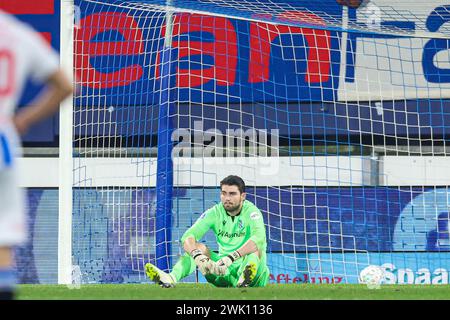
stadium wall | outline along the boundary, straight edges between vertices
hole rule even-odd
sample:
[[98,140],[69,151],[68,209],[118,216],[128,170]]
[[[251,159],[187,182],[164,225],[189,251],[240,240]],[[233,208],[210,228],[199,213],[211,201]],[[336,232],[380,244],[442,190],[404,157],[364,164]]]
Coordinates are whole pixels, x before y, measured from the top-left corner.
[[[259,188],[249,191],[249,199],[258,205],[271,226],[267,231],[269,242],[269,265],[271,269],[271,283],[312,282],[356,282],[355,271],[348,267],[352,261],[368,259],[366,255],[353,252],[369,250],[371,262],[386,266],[390,271],[388,283],[448,283],[448,269],[442,268],[442,261],[448,261],[449,252],[441,252],[436,245],[438,241],[446,241],[436,236],[437,223],[433,216],[426,216],[414,224],[424,233],[403,227],[408,220],[415,219],[411,212],[411,204],[415,201],[419,203],[429,196],[437,198],[436,205],[446,214],[449,195],[447,188],[438,189],[417,187],[411,188],[381,187],[304,187],[292,190]],[[107,194],[94,190],[76,191],[75,198],[73,230],[74,234],[74,254],[83,261],[83,270],[88,270],[84,281],[108,283],[139,282],[146,280],[140,271],[152,251],[146,243],[150,245],[155,207],[155,188],[140,189],[131,188],[111,192]],[[29,188],[27,192],[29,201],[29,229],[31,237],[27,245],[17,249],[19,276],[21,283],[57,283],[57,259],[58,191],[53,188]],[[180,213],[173,226],[174,238],[179,237],[204,210],[217,202],[217,187],[204,190],[181,188],[176,191],[175,204]],[[114,209],[104,203],[107,196],[123,198],[123,203]],[[90,231],[89,245],[84,247],[78,246],[82,232],[87,227]],[[191,199],[199,196],[199,192],[206,194],[204,200],[193,207]],[[205,238],[208,245],[215,249],[214,234],[208,233]],[[296,218],[295,227],[306,233],[299,232],[294,240],[292,236],[292,218]],[[328,265],[321,263],[319,268],[318,259],[329,260],[332,254],[334,263]],[[347,281],[332,275],[338,273],[349,275]],[[269,191],[271,201],[258,200]],[[294,198],[294,206],[285,205],[279,206],[279,201],[287,203]],[[343,247],[350,252],[335,251],[334,248]],[[150,203],[150,206],[143,206],[136,210],[140,203]],[[131,218],[132,212],[139,212],[140,216]],[[84,214],[80,213],[80,206],[84,206]],[[131,237],[139,233],[140,238]],[[342,230],[343,236],[336,235]],[[128,200],[135,199],[135,203]]]

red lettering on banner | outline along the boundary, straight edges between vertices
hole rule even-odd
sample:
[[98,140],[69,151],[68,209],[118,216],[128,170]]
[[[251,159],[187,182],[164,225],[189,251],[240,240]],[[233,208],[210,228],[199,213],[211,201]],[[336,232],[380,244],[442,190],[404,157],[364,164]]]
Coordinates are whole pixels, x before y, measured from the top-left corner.
[[329,276],[321,277],[311,277],[310,279],[307,273],[305,273],[302,275],[292,278],[287,274],[282,273],[277,275],[271,274],[269,276],[269,281],[277,283],[330,283],[337,284],[342,282],[343,278],[344,277],[334,276],[327,277]]
[[[263,23],[252,23],[250,29],[250,44],[249,83],[265,82],[269,80],[270,68],[271,45],[274,40],[282,34],[303,34],[309,47],[307,61],[307,68],[305,78],[306,83],[323,83],[329,80],[331,65],[331,58],[330,54],[331,46],[331,42],[330,31],[281,25],[274,25]],[[325,22],[319,17],[310,13],[298,11],[288,11],[277,16],[283,20],[300,21],[317,25],[325,25]]]
[[[280,283],[282,279],[283,279],[285,278],[285,274],[278,274],[276,278],[277,283]],[[287,281],[286,282],[287,284]]]
[[[208,55],[212,56],[214,60],[213,65],[209,66],[201,65],[199,69],[181,69],[177,66],[177,87],[196,87],[215,79],[220,86],[229,86],[233,85],[235,81],[237,61],[237,36],[234,27],[228,19],[221,17],[216,17],[194,14],[183,14],[175,15],[174,22],[173,38],[186,33],[199,32],[206,32],[211,33],[214,37],[214,42],[196,41],[173,41],[172,47],[178,48],[178,57],[180,61],[183,58],[198,55]],[[165,25],[162,28],[162,38],[165,34]],[[159,77],[159,68],[157,65],[156,76]],[[158,53],[157,61],[160,61]]]
[[[124,67],[117,71],[105,73],[95,70],[91,64],[90,59],[98,56],[125,56],[138,55],[143,53],[143,36],[141,31],[135,20],[128,15],[119,13],[104,12],[90,15],[80,21],[80,28],[76,30],[75,41],[75,53],[74,62],[77,78],[81,83],[81,85],[99,89],[125,86],[140,79],[144,73],[141,65],[134,64]],[[124,41],[108,42],[91,41],[94,37],[108,31],[115,31],[120,33],[124,37]]]
[[340,283],[341,283],[343,279],[343,277],[337,277],[337,276],[333,278],[332,283],[337,283],[335,284]]
[[15,0],[0,0],[0,9],[1,9],[11,14],[22,15],[28,14],[35,15],[55,14],[54,5],[54,0],[19,0],[21,1]]
[[11,94],[14,88],[14,77],[15,63],[13,54],[7,50],[0,50],[0,97],[5,96]]

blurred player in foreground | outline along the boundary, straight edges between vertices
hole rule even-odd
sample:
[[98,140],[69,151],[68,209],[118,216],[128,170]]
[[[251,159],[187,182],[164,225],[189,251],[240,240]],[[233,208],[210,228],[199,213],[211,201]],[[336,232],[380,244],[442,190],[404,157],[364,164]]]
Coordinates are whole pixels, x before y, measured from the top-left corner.
[[[59,103],[71,94],[72,86],[59,68],[59,61],[57,53],[33,30],[10,15],[0,10],[0,299],[13,299],[16,283],[16,276],[12,251],[13,246],[24,244],[27,238],[27,232],[24,193],[19,187],[17,164],[15,158],[20,155],[20,141],[19,136],[25,133],[33,124],[54,114],[59,108]],[[46,90],[39,95],[35,100],[15,114],[15,110],[27,78],[31,78],[34,82],[46,84]]]
[[[246,200],[245,185],[244,181],[238,176],[229,176],[221,181],[221,202],[208,210],[201,215],[193,226],[187,230],[181,239],[185,253],[174,266],[171,273],[167,273],[159,269],[151,263],[147,263],[145,267],[146,273],[149,278],[163,287],[173,287],[179,281],[194,272],[198,268],[208,282],[218,287],[264,287],[269,281],[269,270],[266,264],[266,235],[263,217],[259,209],[251,201]],[[210,250],[203,244],[198,242],[210,228],[215,233],[219,248],[218,254]]]

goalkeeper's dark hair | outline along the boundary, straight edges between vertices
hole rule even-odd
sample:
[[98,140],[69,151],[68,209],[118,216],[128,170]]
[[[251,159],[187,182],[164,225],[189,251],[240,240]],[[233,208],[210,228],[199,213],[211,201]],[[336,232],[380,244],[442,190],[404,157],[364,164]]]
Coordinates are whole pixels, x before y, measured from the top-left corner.
[[234,175],[230,175],[226,177],[220,182],[220,187],[221,189],[223,185],[233,186],[231,185],[237,186],[241,194],[245,192],[245,183],[241,177]]

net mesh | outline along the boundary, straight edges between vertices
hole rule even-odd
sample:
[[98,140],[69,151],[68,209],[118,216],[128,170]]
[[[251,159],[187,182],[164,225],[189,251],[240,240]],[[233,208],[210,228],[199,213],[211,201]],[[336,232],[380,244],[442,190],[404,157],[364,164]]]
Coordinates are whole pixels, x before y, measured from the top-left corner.
[[[262,210],[266,227],[271,280],[322,283],[356,283],[361,269],[370,264],[383,265],[389,271],[388,282],[427,281],[433,272],[449,264],[448,201],[448,127],[446,69],[449,60],[445,6],[413,5],[400,1],[394,8],[386,1],[366,2],[357,10],[343,8],[331,0],[312,5],[304,1],[222,1],[217,0],[149,1],[84,1],[76,1],[81,13],[75,36],[75,72],[78,88],[75,97],[74,122],[74,172],[73,255],[87,282],[145,282],[144,263],[163,261],[170,267],[183,252],[179,239],[204,211],[219,201],[219,181],[229,174],[241,175],[247,185],[247,198]],[[214,234],[208,233],[202,242],[217,250]],[[400,268],[416,270],[412,275],[397,276]],[[429,272],[421,278],[417,270],[425,268]],[[161,210],[162,198],[170,210]],[[194,274],[185,281],[197,281]]]

